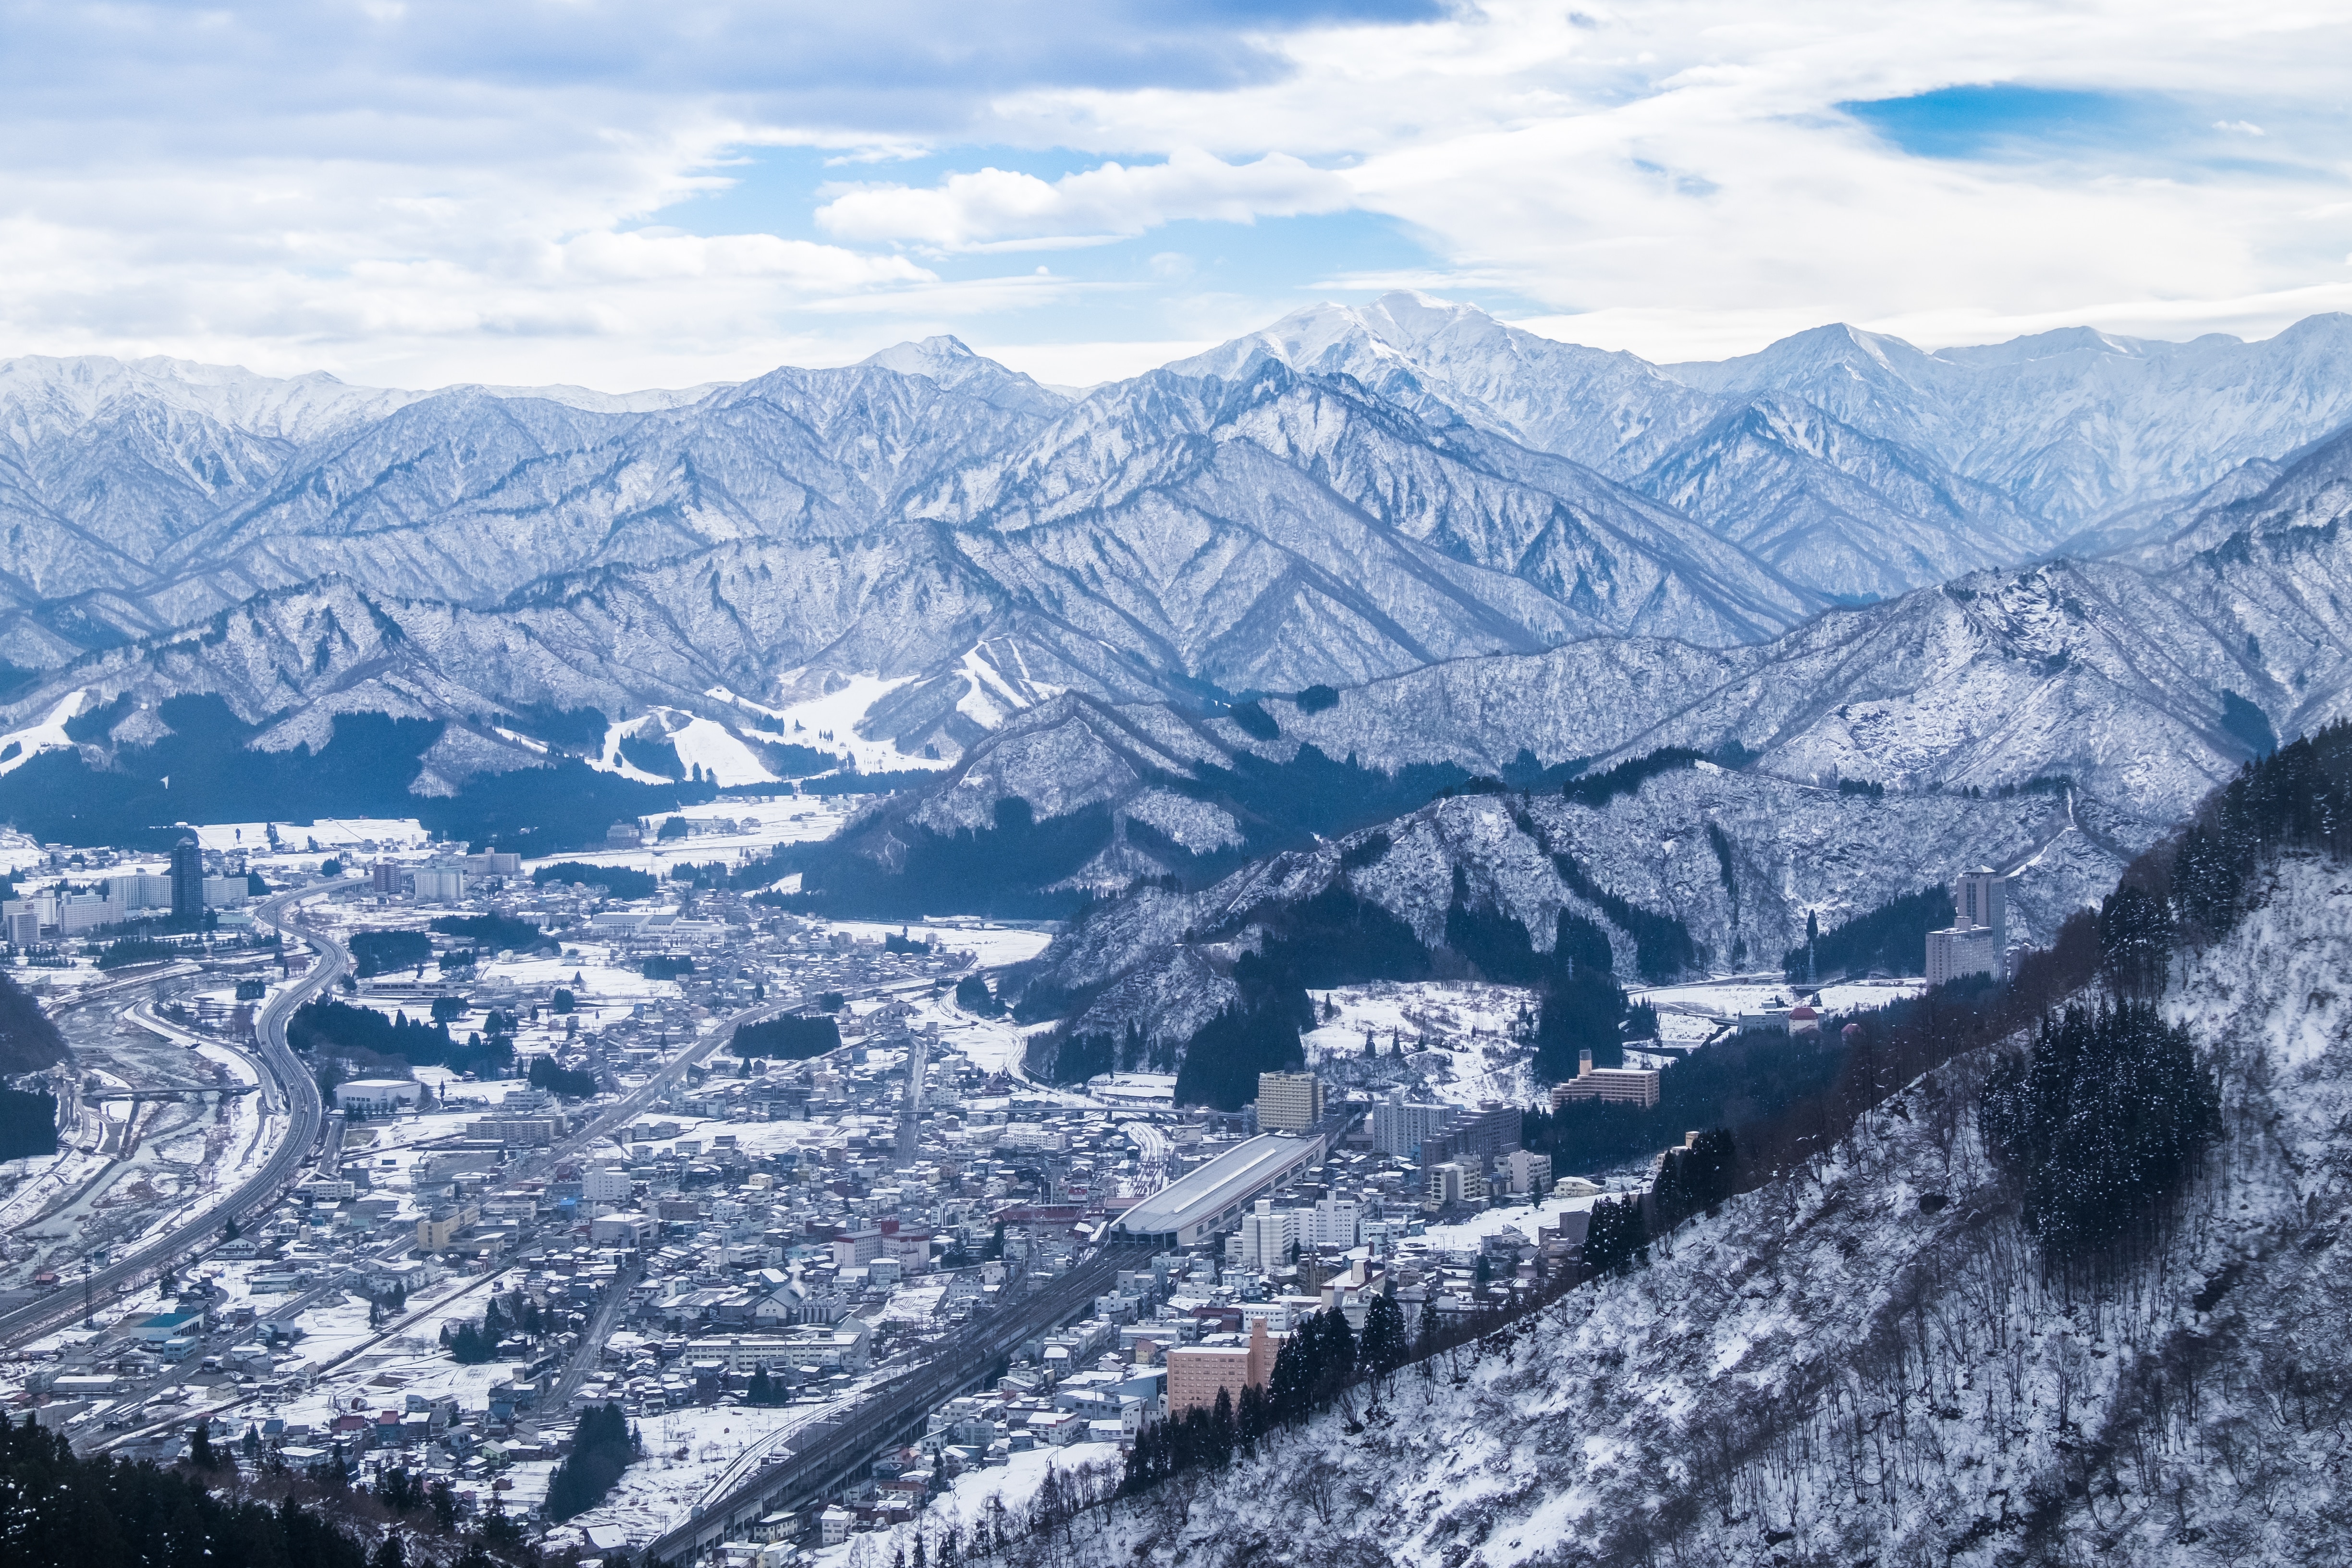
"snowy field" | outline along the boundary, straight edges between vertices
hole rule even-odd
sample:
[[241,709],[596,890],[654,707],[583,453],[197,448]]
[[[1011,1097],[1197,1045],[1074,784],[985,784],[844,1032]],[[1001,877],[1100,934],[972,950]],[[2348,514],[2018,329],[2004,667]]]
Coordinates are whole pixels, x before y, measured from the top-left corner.
[[[631,849],[580,851],[524,861],[524,874],[559,861],[634,868],[664,879],[676,863],[731,862],[742,856],[756,856],[779,845],[829,838],[867,802],[865,796],[792,796],[784,784],[779,796],[754,799],[729,798],[658,815],[653,822],[673,815],[707,826],[689,837]],[[722,831],[710,826],[722,821],[731,826]]]
[[[1422,1071],[1425,1090],[1439,1102],[1475,1106],[1490,1100],[1520,1104],[1532,1099],[1531,1048],[1512,1036],[1523,1021],[1530,1026],[1539,1001],[1529,988],[1465,982],[1379,983],[1308,994],[1320,1023],[1302,1037],[1309,1066],[1329,1059],[1362,1057],[1368,1030],[1377,1051],[1385,1058],[1401,1040],[1408,1060]],[[1326,1017],[1327,1005],[1338,1016]]]
[[[952,994],[916,995],[903,994],[898,997],[915,1009],[908,1025],[919,1030],[936,1025],[941,1045],[962,1055],[981,1070],[1023,1079],[1022,1063],[1028,1038],[1049,1030],[1055,1026],[1022,1026],[1004,1016],[979,1017],[954,1005]],[[1068,1104],[1091,1104],[1084,1096],[1068,1096]],[[1041,1085],[1036,1087],[1039,1093],[1058,1093]]]
[[1028,961],[1045,951],[1053,939],[1050,931],[991,924],[978,921],[885,922],[828,921],[821,923],[827,931],[839,932],[859,942],[879,942],[887,936],[904,935],[912,940],[927,940],[945,952],[971,953],[981,968],[995,968]]
[[[685,1519],[695,1503],[718,1483],[740,1478],[768,1447],[835,1406],[828,1403],[780,1407],[734,1406],[688,1407],[647,1415],[637,1426],[646,1443],[646,1458],[630,1464],[605,1501],[567,1522],[579,1531],[608,1525],[622,1530],[633,1542],[649,1541]],[[536,1479],[536,1489],[520,1474],[509,1503],[522,1507],[543,1501],[546,1482],[544,1471]]]
[[[1792,1005],[1803,993],[1777,977],[1726,977],[1699,983],[1639,989],[1630,994],[1630,1000],[1657,1007],[1663,1026],[1669,1012],[1722,1024],[1745,1012]],[[1911,978],[1830,984],[1819,988],[1822,1011],[1832,1013],[1874,1009],[1924,992],[1925,979]],[[1668,1043],[1681,1043],[1675,1037],[1661,1036]]]
[[993,1500],[1009,1514],[1025,1510],[1049,1474],[1108,1467],[1115,1473],[1125,1464],[1119,1446],[1110,1443],[1074,1443],[1066,1447],[1041,1448],[1012,1455],[1006,1466],[971,1470],[961,1476],[912,1522],[859,1535],[835,1547],[818,1549],[813,1560],[824,1568],[888,1568],[894,1563],[911,1560],[918,1529],[933,1542],[950,1530],[969,1530],[991,1514]]
[[[1401,1252],[1423,1248],[1437,1253],[1476,1250],[1484,1237],[1512,1227],[1532,1243],[1538,1227],[1555,1226],[1563,1214],[1588,1211],[1601,1194],[1588,1192],[1554,1194],[1535,1208],[1519,1202],[1486,1209],[1458,1224],[1426,1226],[1423,1234],[1399,1244]],[[1592,1183],[1612,1191],[1635,1190],[1638,1185],[1621,1178],[1610,1184]],[[1564,1182],[1570,1173],[1562,1173]]]

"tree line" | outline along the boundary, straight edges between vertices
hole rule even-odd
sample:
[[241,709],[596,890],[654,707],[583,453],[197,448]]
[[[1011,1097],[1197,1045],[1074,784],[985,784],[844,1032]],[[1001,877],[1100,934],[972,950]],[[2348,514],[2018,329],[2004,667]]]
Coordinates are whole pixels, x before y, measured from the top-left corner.
[[[1360,1336],[1337,1307],[1307,1315],[1280,1344],[1267,1383],[1244,1386],[1238,1403],[1222,1388],[1213,1406],[1199,1406],[1145,1428],[1129,1452],[1122,1490],[1130,1496],[1148,1490],[1172,1476],[1201,1467],[1224,1468],[1237,1455],[1247,1456],[1277,1429],[1303,1426],[1312,1415],[1337,1404],[1362,1384],[1377,1390],[1413,1356],[1401,1307],[1391,1296],[1378,1293],[1367,1303],[1364,1328]],[[1434,1311],[1424,1308],[1424,1321],[1433,1329]]]
[[595,1506],[606,1497],[632,1460],[642,1453],[642,1446],[628,1427],[620,1405],[611,1403],[583,1410],[577,1424],[572,1449],[551,1476],[544,1509],[547,1518],[559,1523]]
[[0,1423],[0,1561],[58,1568],[367,1568],[362,1544],[352,1534],[287,1497],[276,1507],[216,1495],[197,1477],[106,1457],[77,1458],[64,1436],[42,1429],[29,1412],[22,1424]]
[[452,1038],[446,1021],[426,1023],[409,1019],[403,1009],[389,1018],[373,1008],[352,1005],[323,997],[304,1004],[288,1019],[288,1039],[293,1048],[308,1053],[323,1048],[404,1060],[412,1066],[446,1066],[457,1072],[473,1071],[488,1077],[503,1071],[513,1064],[512,1038],[508,1033],[471,1034],[462,1046]]

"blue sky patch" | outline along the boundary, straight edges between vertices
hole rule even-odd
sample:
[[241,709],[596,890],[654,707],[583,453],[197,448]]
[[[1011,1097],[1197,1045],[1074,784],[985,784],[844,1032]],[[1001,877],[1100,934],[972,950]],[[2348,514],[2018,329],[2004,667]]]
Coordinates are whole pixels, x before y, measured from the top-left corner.
[[1967,160],[2076,154],[2090,151],[2143,145],[2151,133],[2169,140],[2189,128],[2184,112],[2165,100],[2144,96],[1994,84],[1952,87],[1903,98],[1844,102],[1835,106],[1907,153],[1925,158]]

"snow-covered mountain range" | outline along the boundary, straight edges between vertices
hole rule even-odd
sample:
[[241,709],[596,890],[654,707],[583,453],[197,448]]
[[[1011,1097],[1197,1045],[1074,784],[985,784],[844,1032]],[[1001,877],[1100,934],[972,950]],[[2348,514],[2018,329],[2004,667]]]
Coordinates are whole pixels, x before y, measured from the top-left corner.
[[[2352,413],[2352,321],[2316,317],[2266,342],[2149,343],[2075,331],[1939,354],[1847,328],[1823,328],[1725,364],[1664,366],[1537,337],[1465,307],[1400,293],[1361,308],[1317,307],[1196,358],[1072,399],[941,338],[901,345],[843,370],[781,370],[744,384],[614,395],[565,387],[393,392],[163,361],[16,360],[0,366],[0,660],[16,668],[0,724],[26,737],[66,703],[212,690],[290,744],[352,710],[440,717],[468,731],[447,762],[461,772],[537,762],[494,721],[519,707],[597,708],[619,721],[660,707],[752,727],[820,701],[866,763],[950,763],[1024,710],[1064,693],[1211,711],[1238,693],[1335,687],[1347,700],[1284,731],[1337,755],[1553,763],[1648,744],[1741,742],[1788,777],[1864,776],[1902,786],[2012,784],[2055,770],[2138,806],[2186,798],[2238,753],[2227,691],[2287,734],[2341,701],[2344,629],[2326,593],[2349,457],[2329,440]],[[2070,539],[2102,558],[2033,566]]]

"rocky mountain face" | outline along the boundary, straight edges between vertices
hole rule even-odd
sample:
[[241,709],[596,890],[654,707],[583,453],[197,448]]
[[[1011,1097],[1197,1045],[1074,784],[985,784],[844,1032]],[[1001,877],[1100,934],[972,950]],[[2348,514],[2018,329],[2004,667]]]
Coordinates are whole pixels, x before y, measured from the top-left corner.
[[[1590,470],[1459,425],[1439,430],[1349,383],[1263,365],[1242,382],[1161,374],[1097,394],[1081,406],[942,339],[837,371],[789,370],[700,395],[613,399],[465,387],[426,396],[366,394],[324,382],[296,394],[235,372],[236,398],[212,395],[192,370],[19,365],[7,478],[24,556],[0,654],[24,668],[50,668],[90,647],[164,638],[254,599],[338,579],[380,600],[441,604],[454,615],[598,595],[663,598],[684,574],[716,586],[734,557],[782,554],[832,598],[874,606],[856,620],[774,618],[771,605],[722,597],[667,605],[677,623],[664,666],[703,659],[714,618],[772,623],[755,695],[819,653],[829,675],[949,681],[980,642],[1018,637],[1089,689],[1124,696],[1138,679],[1160,689],[1359,680],[1463,655],[1536,649],[1601,632],[1664,635],[1712,645],[1774,636],[1823,603],[1705,528]],[[894,586],[919,577],[989,614],[953,620],[953,637],[894,615]],[[138,501],[96,495],[83,467],[122,447],[118,426],[145,432],[113,483]],[[105,510],[110,532],[82,525],[68,503]]]
[[1710,525],[1793,578],[1846,599],[1876,600],[1986,567],[2010,564],[2049,543],[2049,531],[1997,489],[1960,476],[1916,450],[1847,426],[1810,403],[1769,394],[1737,405],[1642,475],[1637,483],[1660,500]]

